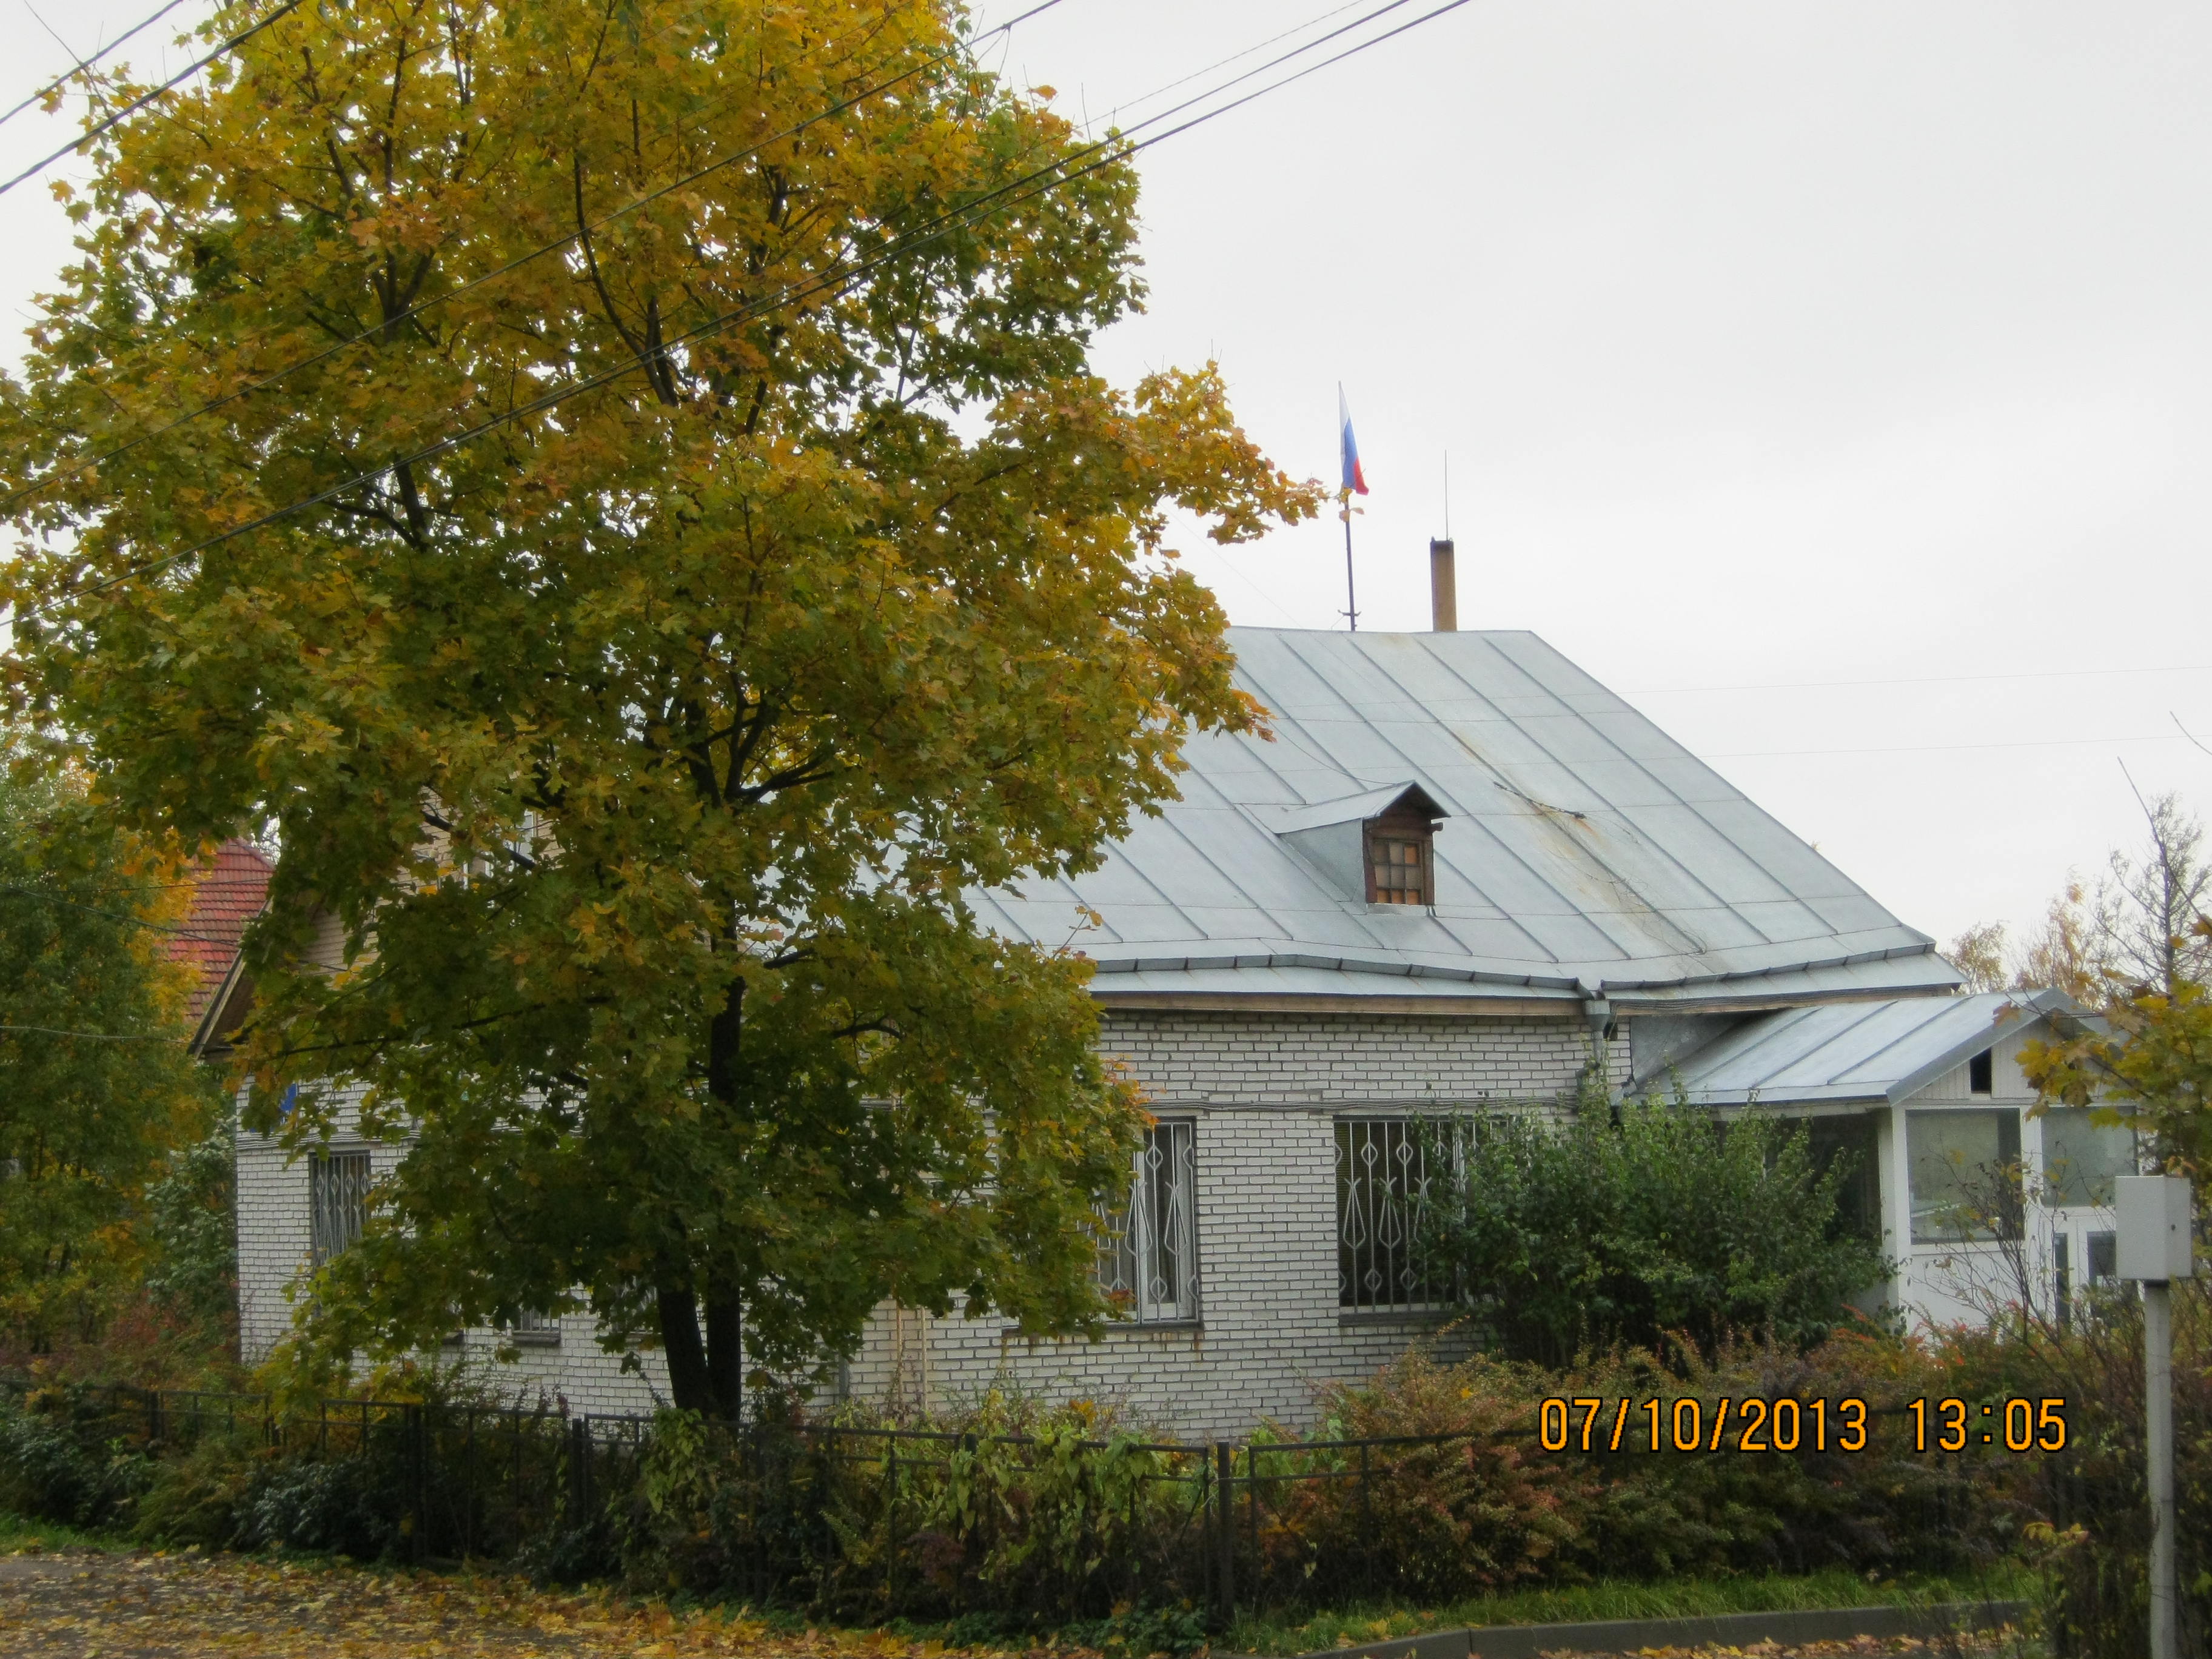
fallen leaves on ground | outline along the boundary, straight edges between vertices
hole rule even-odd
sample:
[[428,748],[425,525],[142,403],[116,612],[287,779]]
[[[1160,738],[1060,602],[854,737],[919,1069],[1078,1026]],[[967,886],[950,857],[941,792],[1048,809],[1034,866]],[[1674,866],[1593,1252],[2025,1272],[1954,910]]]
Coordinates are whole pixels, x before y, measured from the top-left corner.
[[[200,1553],[65,1552],[0,1557],[0,1659],[252,1659],[257,1656],[332,1656],[334,1659],[692,1659],[696,1656],[751,1656],[776,1659],[955,1659],[951,1650],[880,1632],[817,1629],[784,1631],[719,1608],[684,1613],[608,1594],[547,1592],[511,1577],[454,1575]],[[1057,1659],[1089,1659],[1085,1650],[1060,1649]]]

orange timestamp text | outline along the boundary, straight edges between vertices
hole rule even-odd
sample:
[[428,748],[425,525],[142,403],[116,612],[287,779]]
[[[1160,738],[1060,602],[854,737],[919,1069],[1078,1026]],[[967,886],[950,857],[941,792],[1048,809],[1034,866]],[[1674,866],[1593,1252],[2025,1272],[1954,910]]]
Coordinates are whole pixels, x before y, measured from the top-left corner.
[[1872,1417],[1902,1417],[1910,1425],[1913,1451],[1960,1452],[1976,1444],[2016,1453],[2062,1451],[2067,1444],[2066,1402],[2063,1396],[1983,1402],[1921,1399],[1877,1414],[1863,1397],[1673,1399],[1553,1396],[1541,1401],[1538,1416],[1539,1443],[1543,1451],[1791,1454],[1802,1451],[1858,1453],[1869,1449]]

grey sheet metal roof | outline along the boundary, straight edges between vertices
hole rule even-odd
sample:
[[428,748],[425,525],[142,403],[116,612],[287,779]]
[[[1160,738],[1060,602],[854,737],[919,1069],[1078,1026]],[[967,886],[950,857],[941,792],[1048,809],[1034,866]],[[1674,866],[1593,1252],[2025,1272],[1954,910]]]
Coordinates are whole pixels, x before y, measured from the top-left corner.
[[1894,1103],[1905,1099],[1988,1047],[1998,1028],[2075,1010],[2063,993],[1992,993],[1941,999],[1919,997],[1790,1009],[1756,1017],[1679,1061],[1673,1069],[1688,1098],[1701,1105],[1739,1104],[1754,1099],[1771,1104],[1859,1101]]
[[[1948,991],[1959,982],[1926,935],[1904,925],[1809,847],[1625,702],[1530,633],[1381,634],[1232,629],[1238,683],[1268,708],[1275,740],[1205,734],[1188,745],[1181,800],[1134,825],[1094,872],[976,896],[983,921],[1010,936],[1059,946],[1079,927],[1079,902],[1104,919],[1074,939],[1098,963],[1097,994],[1266,990],[1272,994],[1590,996],[1651,1001]],[[1445,815],[1435,835],[1435,908],[1371,906],[1340,889],[1284,839],[1283,828],[1343,816],[1305,811],[1361,797],[1386,800],[1410,784],[1427,793]]]

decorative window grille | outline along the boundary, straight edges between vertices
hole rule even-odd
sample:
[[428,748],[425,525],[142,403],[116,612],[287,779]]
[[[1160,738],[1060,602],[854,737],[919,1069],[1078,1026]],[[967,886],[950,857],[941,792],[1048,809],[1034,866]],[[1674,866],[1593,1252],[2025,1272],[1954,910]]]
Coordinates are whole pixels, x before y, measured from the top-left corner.
[[1419,1235],[1431,1188],[1420,1120],[1403,1117],[1340,1119],[1335,1123],[1340,1307],[1356,1310],[1422,1309],[1446,1304],[1449,1288],[1424,1260]]
[[371,1179],[369,1154],[365,1151],[338,1152],[319,1149],[313,1152],[309,1161],[311,1261],[318,1269],[358,1240],[367,1220]]
[[1099,1215],[1098,1281],[1115,1307],[1138,1322],[1193,1322],[1199,1318],[1199,1273],[1195,1232],[1194,1122],[1187,1121],[1163,1121],[1150,1129],[1136,1157],[1130,1194],[1124,1207]]
[[1369,838],[1370,902],[1391,904],[1425,905],[1431,902],[1428,876],[1429,848],[1426,838],[1374,833]]

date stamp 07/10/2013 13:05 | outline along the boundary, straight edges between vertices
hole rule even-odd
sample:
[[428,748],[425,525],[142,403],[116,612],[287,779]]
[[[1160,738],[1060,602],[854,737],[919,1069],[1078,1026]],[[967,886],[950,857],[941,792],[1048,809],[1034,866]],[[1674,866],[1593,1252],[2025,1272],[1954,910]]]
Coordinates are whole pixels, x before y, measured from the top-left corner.
[[1863,1398],[1676,1398],[1673,1400],[1553,1396],[1540,1402],[1538,1441],[1545,1452],[1794,1453],[1804,1450],[1860,1453],[1876,1445],[1875,1419],[1900,1437],[1887,1449],[1954,1453],[1984,1446],[2019,1454],[2063,1452],[2069,1443],[2064,1397],[2051,1396],[1980,1402],[1955,1398],[1916,1399],[1887,1412],[1874,1413]]

